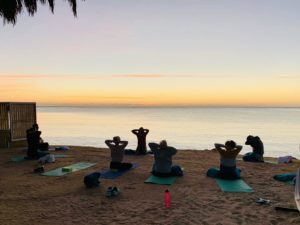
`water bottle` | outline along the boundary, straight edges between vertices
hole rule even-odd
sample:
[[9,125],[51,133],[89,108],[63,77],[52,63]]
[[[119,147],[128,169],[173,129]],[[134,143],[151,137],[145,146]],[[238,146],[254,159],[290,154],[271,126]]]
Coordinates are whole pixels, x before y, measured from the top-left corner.
[[165,191],[165,200],[166,208],[170,208],[170,193],[168,189]]

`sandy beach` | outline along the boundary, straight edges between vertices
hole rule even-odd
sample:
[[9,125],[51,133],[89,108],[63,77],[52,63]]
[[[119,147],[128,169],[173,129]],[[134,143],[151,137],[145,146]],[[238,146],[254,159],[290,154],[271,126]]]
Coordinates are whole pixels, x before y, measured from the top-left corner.
[[[206,169],[219,165],[219,154],[209,150],[202,151],[186,150],[178,152],[173,159],[173,163],[179,164],[185,168],[185,177],[178,178],[172,186],[164,186],[148,184],[144,184],[144,180],[148,179],[153,161],[153,156],[125,156],[125,161],[139,163],[139,167],[114,180],[101,179],[101,183],[98,188],[86,189],[83,183],[83,178],[85,174],[109,168],[110,154],[109,149],[104,149],[88,147],[71,147],[70,151],[63,152],[69,156],[65,158],[57,158],[57,162],[45,165],[46,171],[78,162],[96,162],[95,166],[60,177],[45,177],[32,172],[37,164],[36,160],[17,163],[9,161],[12,156],[24,154],[20,148],[10,149],[1,149],[0,154],[0,225],[59,225],[132,224],[220,224],[300,224],[300,214],[296,212],[283,212],[274,210],[274,206],[296,207],[294,200],[294,186],[273,180],[272,175],[289,172],[295,172],[300,165],[299,161],[290,164],[246,163],[238,160],[238,167],[242,169],[242,176],[245,182],[254,189],[254,193],[225,193],[221,191],[214,179],[206,177]],[[104,195],[108,186],[118,186],[121,190],[121,194],[113,198],[108,198]],[[171,208],[166,210],[164,200],[164,192],[167,188],[171,192]],[[270,205],[259,205],[254,201],[260,197],[272,200]]]

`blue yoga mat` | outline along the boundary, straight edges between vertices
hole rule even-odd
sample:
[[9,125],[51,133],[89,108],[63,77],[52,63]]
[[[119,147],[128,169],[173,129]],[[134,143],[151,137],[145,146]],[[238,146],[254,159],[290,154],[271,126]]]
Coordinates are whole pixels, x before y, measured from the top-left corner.
[[228,180],[216,178],[215,180],[216,180],[219,186],[223,192],[245,192],[249,193],[250,192],[254,192],[252,188],[248,185],[241,179],[233,180]]
[[[28,160],[24,158],[27,156],[23,156],[24,155],[20,156],[13,156],[11,159],[12,162],[21,162],[26,160]],[[63,158],[67,157],[67,155],[61,154],[54,154],[55,158]]]
[[108,170],[100,171],[101,175],[100,179],[101,178],[108,179],[114,179],[118,177],[123,175],[125,173],[129,171],[138,167],[139,165],[136,163],[134,163],[132,167],[130,169],[122,171],[113,171],[109,169]]

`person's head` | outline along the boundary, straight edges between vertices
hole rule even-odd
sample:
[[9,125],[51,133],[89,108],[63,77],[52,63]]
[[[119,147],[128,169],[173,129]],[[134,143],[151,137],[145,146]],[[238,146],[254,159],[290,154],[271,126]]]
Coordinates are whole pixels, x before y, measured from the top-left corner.
[[167,147],[167,141],[166,140],[162,140],[161,142],[160,140],[160,149],[166,149]]
[[139,131],[143,131],[144,129],[145,128],[141,127],[140,126]]
[[119,136],[115,136],[114,138],[113,136],[113,140],[115,143],[119,143],[121,140]]
[[226,150],[231,150],[235,148],[236,147],[236,143],[232,140],[228,140],[230,141],[226,141],[225,146]]
[[37,131],[39,128],[38,124],[36,123],[35,122],[32,126],[33,129]]

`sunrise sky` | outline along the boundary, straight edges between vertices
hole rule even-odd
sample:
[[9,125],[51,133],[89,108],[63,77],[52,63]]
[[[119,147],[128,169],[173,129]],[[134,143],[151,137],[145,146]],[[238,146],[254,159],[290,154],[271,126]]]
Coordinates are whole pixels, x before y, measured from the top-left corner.
[[223,0],[210,1],[204,0],[163,0],[159,1],[143,0],[118,0],[106,1],[98,0],[78,1],[78,17],[74,18],[67,2],[56,0],[55,14],[52,14],[47,6],[39,6],[37,14],[32,18],[25,12],[19,17],[15,26],[10,24],[0,25],[0,101],[33,101],[41,105],[94,105],[175,106],[275,106],[300,107],[300,0],[253,0],[249,1]]

